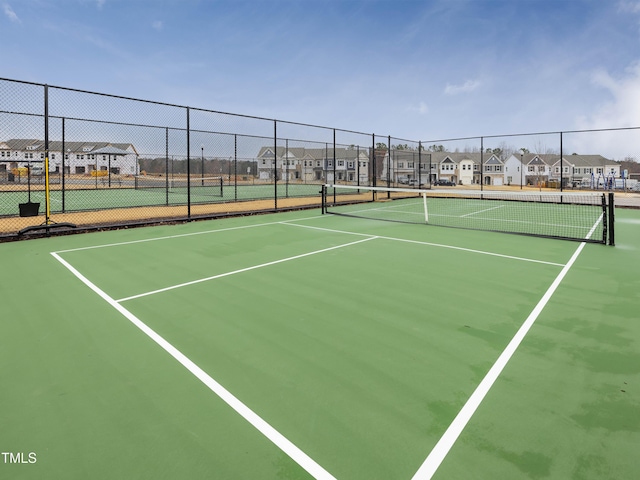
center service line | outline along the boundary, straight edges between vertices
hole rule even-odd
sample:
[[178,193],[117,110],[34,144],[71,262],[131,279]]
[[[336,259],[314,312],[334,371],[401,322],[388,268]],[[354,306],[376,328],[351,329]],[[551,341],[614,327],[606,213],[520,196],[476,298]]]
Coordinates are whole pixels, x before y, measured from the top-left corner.
[[55,258],[82,282],[97,294],[120,313],[181,364],[213,392],[292,459],[305,470],[316,479],[327,480],[335,480],[335,478],[295,445],[227,390],[170,343],[86,278],[80,272],[54,252],[50,254]]
[[[431,479],[447,455],[486,395],[503,370],[538,317],[576,260],[586,244],[582,242],[578,247],[569,261],[561,271],[499,357],[455,418],[411,480],[424,480]],[[588,237],[594,230],[595,224]]]

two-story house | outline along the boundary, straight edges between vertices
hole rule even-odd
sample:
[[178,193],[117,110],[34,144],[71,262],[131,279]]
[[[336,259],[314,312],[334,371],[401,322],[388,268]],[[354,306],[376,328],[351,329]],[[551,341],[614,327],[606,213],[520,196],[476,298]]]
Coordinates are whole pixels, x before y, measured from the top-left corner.
[[[94,170],[109,171],[113,174],[134,175],[138,174],[138,153],[133,145],[129,143],[89,142],[71,142],[49,141],[49,173],[61,173],[64,166],[65,174],[89,174]],[[30,167],[34,170],[42,171],[45,158],[45,145],[43,140],[33,139],[10,139],[5,141],[0,141],[0,171],[23,167]]]
[[332,146],[324,148],[291,147],[281,146],[262,146],[256,157],[258,176],[260,180],[273,180],[276,175],[278,180],[309,182],[343,182],[356,184],[359,182],[366,183],[369,173],[369,150],[356,147],[339,147],[334,150]]

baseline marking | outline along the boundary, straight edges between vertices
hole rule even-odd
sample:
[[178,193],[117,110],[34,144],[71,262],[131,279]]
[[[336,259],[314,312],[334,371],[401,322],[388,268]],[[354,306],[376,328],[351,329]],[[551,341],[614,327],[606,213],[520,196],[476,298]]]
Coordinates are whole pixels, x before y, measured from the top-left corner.
[[[258,227],[281,224],[283,221],[274,221],[276,222],[271,222],[233,227],[181,234],[158,237],[107,244],[97,245],[57,251],[57,253],[64,253],[87,250],[112,247],[163,240],[173,239],[199,235],[209,234],[228,231],[244,229]],[[291,221],[305,220],[320,218],[320,215],[316,217],[308,217],[296,219],[292,219]]]
[[254,412],[170,343],[86,278],[80,272],[54,252],[50,254],[55,258],[83,283],[114,308],[175,359],[234,410],[316,479],[336,480],[335,478],[295,445]]
[[[586,244],[582,242],[535,307],[470,397],[412,478],[412,480],[430,480],[441,464],[492,386],[495,382],[546,305],[582,251]],[[602,219],[602,214],[599,220],[594,224],[586,238],[590,237]]]

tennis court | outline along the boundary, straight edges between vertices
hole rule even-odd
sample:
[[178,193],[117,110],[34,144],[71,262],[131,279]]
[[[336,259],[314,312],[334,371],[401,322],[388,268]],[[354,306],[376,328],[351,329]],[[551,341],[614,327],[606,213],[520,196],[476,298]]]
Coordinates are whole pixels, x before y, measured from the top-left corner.
[[0,342],[0,451],[12,453],[0,465],[0,478],[284,478],[392,479],[545,478],[636,478],[640,441],[640,324],[640,210],[616,210],[616,246],[324,214],[321,209],[49,238],[0,245],[3,332]]

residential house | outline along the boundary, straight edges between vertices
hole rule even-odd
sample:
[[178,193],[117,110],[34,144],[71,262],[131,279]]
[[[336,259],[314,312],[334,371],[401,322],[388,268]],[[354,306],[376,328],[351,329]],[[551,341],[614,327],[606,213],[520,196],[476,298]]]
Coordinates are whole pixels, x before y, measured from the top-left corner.
[[607,182],[620,177],[620,168],[619,164],[600,155],[569,155],[561,157],[556,154],[512,154],[505,163],[504,179],[505,184],[518,186],[523,185],[544,186],[551,182],[560,182],[561,178],[563,186],[593,183],[593,186],[603,185]]
[[[480,184],[481,180],[486,185],[502,185],[504,177],[504,165],[502,161],[497,155],[487,153],[481,156],[480,152],[422,152],[419,156],[417,151],[403,150],[395,150],[384,164],[381,177],[383,181],[390,177],[392,183],[411,183],[420,176],[420,183],[432,183],[438,179],[447,179],[457,184],[466,185]],[[481,162],[483,172],[481,176]],[[386,176],[389,170],[390,176]]]
[[556,180],[560,180],[560,169],[562,168],[562,176],[564,184],[571,182],[572,185],[589,185],[594,188],[611,185],[615,179],[619,179],[621,174],[620,168],[619,164],[600,155],[583,155],[573,154],[562,157],[562,163],[559,158],[553,165],[552,177]]
[[432,152],[432,162],[438,163],[438,178],[452,181],[457,184],[466,185],[479,185],[481,181],[486,185],[502,185],[504,165],[502,161],[497,155],[486,153],[482,155],[480,152]]
[[334,146],[329,145],[325,148],[289,147],[285,146],[262,146],[256,158],[257,162],[258,178],[262,180],[273,180],[275,175],[279,181],[320,182],[366,183],[369,176],[369,150],[357,147],[336,147],[334,160]]
[[[138,154],[133,144],[127,143],[95,142],[65,142],[63,151],[63,143],[59,141],[49,141],[49,173],[60,173],[64,167],[65,174],[89,174],[94,170],[110,170],[112,174],[134,175],[138,173],[138,166],[137,162]],[[11,139],[4,141],[0,141],[0,171],[6,171],[21,167],[30,167],[34,170],[42,170],[45,158],[45,145],[43,140],[33,139]],[[125,151],[127,154],[101,154],[100,151],[112,151]]]
[[426,184],[430,182],[430,172],[435,174],[437,170],[437,165],[431,164],[431,154],[426,152],[419,152],[416,150],[404,150],[392,149],[390,153],[385,150],[380,150],[381,164],[381,173],[380,177],[382,181],[389,180],[393,183],[398,184]]

